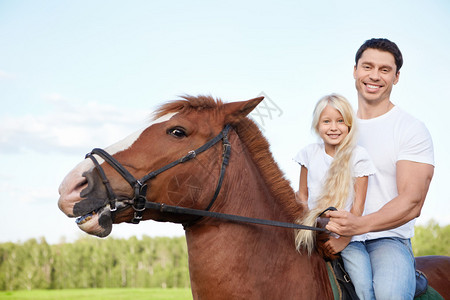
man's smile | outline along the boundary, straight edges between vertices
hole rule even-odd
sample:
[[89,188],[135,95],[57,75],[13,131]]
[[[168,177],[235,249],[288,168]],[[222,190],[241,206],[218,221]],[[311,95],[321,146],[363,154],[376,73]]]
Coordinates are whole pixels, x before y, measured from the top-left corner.
[[382,86],[381,85],[377,85],[368,83],[364,83],[364,84],[369,92],[375,92],[379,90]]

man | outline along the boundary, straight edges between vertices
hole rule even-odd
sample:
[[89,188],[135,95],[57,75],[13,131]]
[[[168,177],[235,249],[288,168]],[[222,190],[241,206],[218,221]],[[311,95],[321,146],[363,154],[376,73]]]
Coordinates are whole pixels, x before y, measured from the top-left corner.
[[415,218],[419,217],[434,171],[434,157],[431,137],[424,124],[394,105],[390,99],[392,88],[399,81],[400,69],[403,63],[402,55],[396,44],[386,39],[372,39],[365,42],[358,51],[355,58],[354,76],[358,97],[359,144],[367,150],[377,169],[376,174],[369,178],[364,216],[356,216],[344,211],[329,212],[330,221],[325,228],[342,236],[350,236],[367,233],[365,242],[353,242],[344,250],[351,253],[352,261],[344,261],[346,268],[354,283],[357,294],[362,299],[413,299],[415,288],[415,264],[410,239],[414,234]]

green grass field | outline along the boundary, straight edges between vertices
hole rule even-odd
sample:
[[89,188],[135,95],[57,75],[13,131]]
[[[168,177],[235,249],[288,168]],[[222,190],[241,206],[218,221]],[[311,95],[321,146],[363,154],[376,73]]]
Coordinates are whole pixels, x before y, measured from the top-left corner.
[[21,300],[86,300],[90,300],[94,299],[99,300],[108,300],[112,299],[117,300],[127,300],[131,299],[136,300],[146,299],[157,300],[192,300],[192,297],[190,289],[162,289],[158,288],[138,289],[124,289],[112,288],[110,289],[75,289],[53,290],[39,290],[27,291],[23,290],[15,291],[0,291],[0,299]]

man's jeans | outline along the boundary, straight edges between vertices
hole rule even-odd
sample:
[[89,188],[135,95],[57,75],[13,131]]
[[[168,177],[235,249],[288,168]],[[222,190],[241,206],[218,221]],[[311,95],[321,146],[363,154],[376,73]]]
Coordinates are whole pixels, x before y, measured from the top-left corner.
[[395,237],[390,237],[358,242],[351,242],[341,253],[344,263],[345,268],[354,284],[357,295],[361,300],[374,299],[380,300],[387,299],[413,299],[415,290],[415,262],[410,239],[403,239]]

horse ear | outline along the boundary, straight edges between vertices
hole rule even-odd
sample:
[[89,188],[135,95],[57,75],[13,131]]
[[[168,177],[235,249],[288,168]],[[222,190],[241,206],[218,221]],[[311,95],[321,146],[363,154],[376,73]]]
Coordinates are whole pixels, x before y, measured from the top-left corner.
[[249,114],[265,97],[258,97],[256,98],[245,101],[233,102],[224,104],[223,107],[225,114],[225,124],[234,124],[238,122]]

